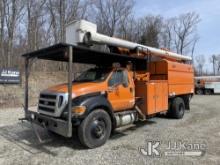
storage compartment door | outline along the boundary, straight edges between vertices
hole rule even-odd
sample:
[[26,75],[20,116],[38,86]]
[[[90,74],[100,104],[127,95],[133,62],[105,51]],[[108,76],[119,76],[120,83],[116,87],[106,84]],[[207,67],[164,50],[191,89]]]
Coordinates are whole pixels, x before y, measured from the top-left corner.
[[148,83],[147,86],[147,102],[146,100],[147,108],[147,115],[155,114],[156,112],[156,106],[155,102],[156,104],[155,100],[156,98],[155,93],[156,95],[155,90],[155,83]]
[[156,112],[160,112],[164,111],[168,109],[168,87],[167,83],[163,82],[157,82],[159,83],[155,83],[155,99],[156,97],[155,102]]

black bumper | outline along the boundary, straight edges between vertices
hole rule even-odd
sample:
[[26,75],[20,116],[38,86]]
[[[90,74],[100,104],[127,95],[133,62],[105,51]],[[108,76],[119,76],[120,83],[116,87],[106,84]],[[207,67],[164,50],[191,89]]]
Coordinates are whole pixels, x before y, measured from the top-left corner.
[[31,122],[44,128],[46,128],[51,131],[56,133],[65,137],[70,137],[72,136],[72,132],[70,135],[68,132],[69,128],[68,123],[69,122],[61,119],[59,119],[43,115],[36,112],[28,111],[27,120]]

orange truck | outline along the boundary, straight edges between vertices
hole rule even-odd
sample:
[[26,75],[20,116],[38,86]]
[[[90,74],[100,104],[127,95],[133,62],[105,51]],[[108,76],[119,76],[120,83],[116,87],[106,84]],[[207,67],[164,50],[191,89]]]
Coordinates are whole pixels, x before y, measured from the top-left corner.
[[[190,110],[190,100],[194,92],[194,72],[189,57],[173,53],[165,50],[157,49],[96,33],[96,25],[86,21],[77,21],[68,25],[66,30],[67,36],[67,43],[63,43],[55,45],[33,52],[22,55],[25,59],[25,120],[41,126],[49,131],[59,134],[66,137],[71,137],[73,133],[73,129],[77,129],[77,133],[81,143],[88,148],[94,148],[104,144],[116,128],[131,124],[137,121],[143,121],[150,117],[163,113],[172,118],[181,119],[184,115],[185,110]],[[40,93],[37,112],[30,111],[28,103],[29,87],[28,82],[30,61],[35,58],[39,59],[57,61],[63,61],[68,63],[68,83],[60,84],[44,90]],[[84,72],[73,80],[72,75],[73,74],[72,63],[94,64],[96,66]]]

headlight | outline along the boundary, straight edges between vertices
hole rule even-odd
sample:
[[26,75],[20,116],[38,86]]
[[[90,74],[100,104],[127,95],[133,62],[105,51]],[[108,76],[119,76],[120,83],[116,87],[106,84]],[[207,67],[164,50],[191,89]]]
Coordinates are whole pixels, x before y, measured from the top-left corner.
[[58,107],[60,108],[62,106],[64,97],[63,96],[59,96]]
[[76,106],[72,108],[72,113],[77,116],[83,115],[85,113],[86,109],[86,107],[84,106]]

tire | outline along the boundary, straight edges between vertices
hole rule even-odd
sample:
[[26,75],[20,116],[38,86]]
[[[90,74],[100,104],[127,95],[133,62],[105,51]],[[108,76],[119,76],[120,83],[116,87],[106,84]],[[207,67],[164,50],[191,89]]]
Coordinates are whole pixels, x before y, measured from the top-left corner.
[[201,95],[203,94],[203,90],[201,89],[197,89],[196,92],[196,94]]
[[52,136],[57,136],[58,134],[48,129],[47,130],[48,135],[54,137]]
[[109,115],[106,111],[101,109],[97,109],[97,110],[92,111],[82,122],[78,128],[78,136],[81,143],[83,145],[88,148],[95,148],[101,146],[106,143],[106,142],[110,136],[112,127],[111,119]]
[[206,89],[205,91],[205,95],[211,95],[212,93],[213,92],[209,89]]
[[169,108],[168,115],[169,117],[177,119],[182,119],[184,115],[185,109],[185,105],[184,101],[181,97],[177,97],[176,99],[175,97],[171,103],[170,110]]

